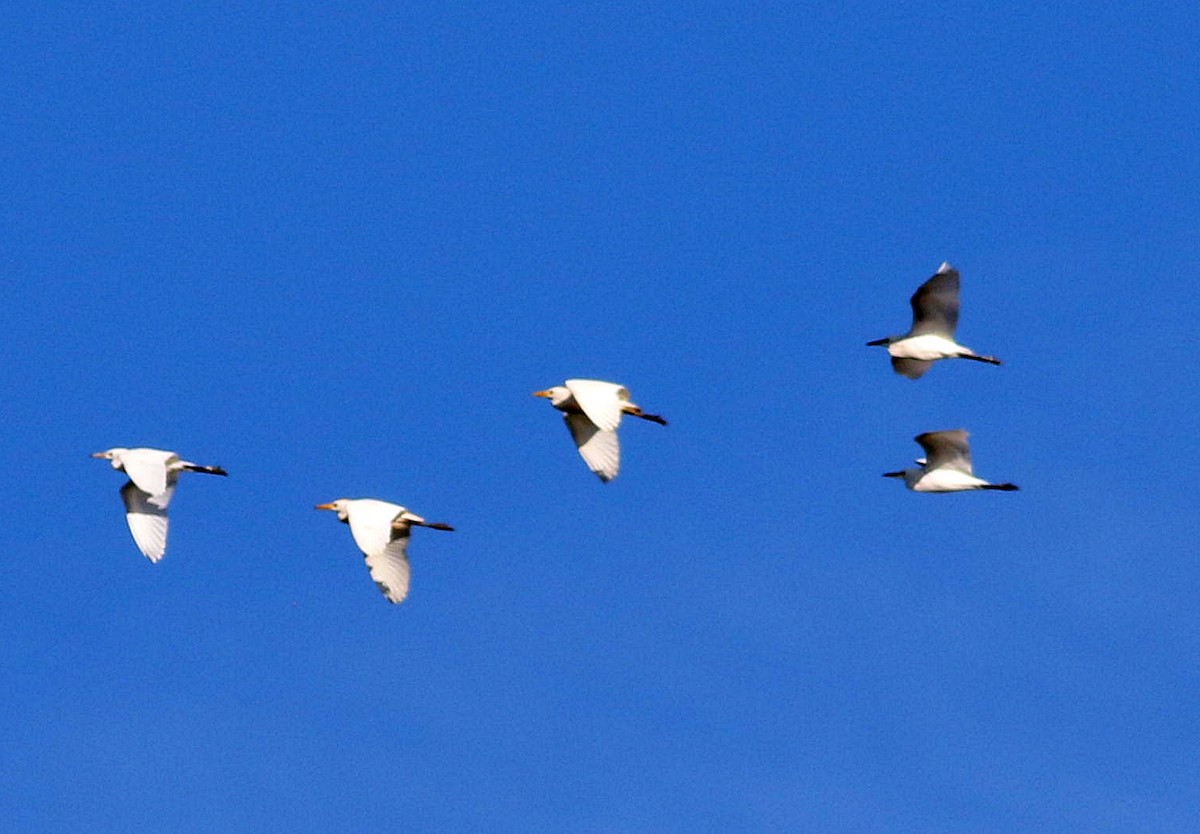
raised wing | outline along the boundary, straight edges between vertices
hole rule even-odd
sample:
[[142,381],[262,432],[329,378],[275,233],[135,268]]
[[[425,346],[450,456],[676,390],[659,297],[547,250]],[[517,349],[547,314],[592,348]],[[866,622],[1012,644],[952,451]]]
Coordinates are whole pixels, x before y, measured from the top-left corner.
[[926,471],[942,468],[954,469],[972,475],[972,463],[967,431],[961,429],[922,433],[914,440],[924,448],[927,460]]
[[158,495],[152,495],[142,490],[131,480],[124,485],[120,491],[126,510],[126,520],[135,542],[141,552],[152,562],[158,562],[165,554],[168,530],[168,517],[167,508],[174,491],[173,486]]
[[353,501],[348,520],[352,535],[358,547],[363,553],[372,578],[391,603],[399,603],[407,596],[409,585],[410,569],[406,554],[411,527],[407,524],[392,525],[405,514],[405,508],[392,503],[373,499],[359,499]]
[[629,393],[622,385],[597,380],[577,379],[569,379],[563,384],[570,392],[584,414],[602,431],[613,431],[619,426],[622,414],[621,402],[629,400]]
[[914,380],[919,378],[927,372],[934,362],[927,360],[897,357],[891,357],[891,363],[894,371],[898,374]]
[[910,300],[913,312],[913,325],[910,332],[912,336],[934,333],[953,338],[955,333],[959,314],[959,297],[960,277],[959,272],[948,264],[944,264],[939,271],[919,287]]
[[348,515],[348,522],[355,542],[361,551],[368,556],[380,553],[392,542],[394,530],[391,523],[404,513],[404,508],[398,505],[374,499],[357,499],[352,502],[351,510]]
[[564,414],[564,420],[571,433],[580,454],[591,471],[606,482],[616,477],[619,471],[620,459],[619,441],[616,431],[600,430],[586,415],[575,413]]
[[127,450],[121,458],[122,468],[133,483],[141,490],[150,495],[159,495],[165,492],[174,480],[168,477],[168,464],[171,459],[177,457],[174,453],[155,449],[140,448]]
[[367,554],[365,560],[373,580],[391,603],[399,603],[405,599],[408,593],[410,582],[410,567],[407,557],[407,549],[411,528],[406,524],[392,530],[394,538],[384,549],[374,554]]

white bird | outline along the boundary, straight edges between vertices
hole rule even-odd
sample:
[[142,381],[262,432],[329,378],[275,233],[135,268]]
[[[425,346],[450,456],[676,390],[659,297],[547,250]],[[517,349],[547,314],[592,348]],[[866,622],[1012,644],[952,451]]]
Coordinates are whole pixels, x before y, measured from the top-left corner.
[[624,413],[663,425],[668,423],[663,417],[645,412],[630,400],[629,390],[619,384],[590,379],[569,379],[561,386],[555,386],[545,390],[533,392],[533,396],[549,398],[553,406],[564,413],[564,420],[585,463],[602,481],[607,482],[618,475],[620,463],[620,449],[616,430]]
[[997,365],[1002,364],[996,357],[977,354],[970,349],[955,342],[955,334],[959,313],[960,276],[958,271],[945,261],[933,276],[921,285],[910,299],[913,312],[913,323],[909,332],[901,336],[893,336],[868,342],[867,346],[886,346],[895,372],[915,380],[922,376],[935,360],[950,358],[965,358]]
[[926,457],[915,460],[919,467],[884,473],[884,477],[903,478],[908,489],[919,492],[952,492],[978,489],[1012,491],[1020,489],[1017,485],[1010,483],[992,484],[973,475],[968,431],[961,429],[922,433],[913,439],[925,449]]
[[225,476],[229,473],[217,466],[204,466],[182,460],[176,452],[147,448],[131,448],[115,447],[102,452],[93,453],[91,457],[109,460],[113,468],[124,472],[130,479],[120,490],[126,510],[126,520],[135,542],[141,552],[153,562],[159,561],[165,553],[168,533],[168,506],[172,498],[180,472],[185,470]]
[[410,567],[407,557],[407,547],[413,525],[448,531],[455,529],[447,524],[428,521],[397,504],[370,498],[358,499],[341,498],[331,502],[316,505],[314,509],[335,511],[340,521],[349,525],[355,542],[363,553],[372,578],[391,603],[399,603],[407,597],[410,581]]

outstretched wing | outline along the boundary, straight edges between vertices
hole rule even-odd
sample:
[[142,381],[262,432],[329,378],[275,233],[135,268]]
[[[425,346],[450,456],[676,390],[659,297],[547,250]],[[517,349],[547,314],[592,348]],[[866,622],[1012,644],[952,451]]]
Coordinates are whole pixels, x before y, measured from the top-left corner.
[[564,384],[570,392],[584,414],[602,431],[613,431],[619,426],[622,414],[621,403],[629,400],[629,393],[622,385],[597,380],[577,379],[567,379]]
[[409,585],[410,569],[406,554],[411,526],[405,523],[393,528],[393,523],[401,518],[406,511],[402,506],[373,499],[359,499],[354,502],[348,520],[354,540],[363,553],[372,578],[391,603],[399,603],[407,596]]
[[168,517],[167,508],[174,491],[174,487],[170,487],[160,494],[152,495],[142,490],[131,480],[124,485],[120,491],[126,510],[126,520],[135,542],[141,552],[153,562],[159,561],[165,553],[168,530]]
[[564,415],[564,420],[571,433],[580,454],[591,471],[606,482],[616,477],[619,471],[620,459],[619,441],[616,431],[599,429],[585,414],[569,413]]
[[960,277],[959,272],[948,264],[943,264],[939,271],[919,287],[910,300],[913,312],[912,336],[934,333],[953,338],[956,329],[959,313],[959,297]]
[[972,474],[972,463],[967,431],[962,429],[922,433],[914,439],[925,449],[927,461],[926,471],[942,468],[954,469],[967,474]]
[[122,468],[126,474],[142,491],[152,495],[162,494],[176,480],[168,475],[168,464],[178,457],[175,453],[163,450],[144,448],[126,449],[121,457]]
[[392,530],[394,538],[381,550],[373,554],[367,554],[365,558],[371,577],[389,601],[395,604],[403,601],[408,594],[410,582],[410,565],[407,558],[407,550],[411,529],[409,525],[405,524]]

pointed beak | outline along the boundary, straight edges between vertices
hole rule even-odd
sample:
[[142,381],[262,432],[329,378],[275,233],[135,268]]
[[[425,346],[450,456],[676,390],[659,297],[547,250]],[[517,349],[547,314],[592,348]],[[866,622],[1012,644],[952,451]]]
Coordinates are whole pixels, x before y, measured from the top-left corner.
[[536,391],[532,393],[532,396],[537,397],[542,397],[547,398],[551,397],[550,391],[542,390],[540,391]]
[[332,503],[323,503],[323,504],[314,505],[314,509],[319,510],[334,510],[335,508]]
[[904,471],[894,471],[892,472],[883,473],[883,477],[897,478],[901,478],[905,475]]
[[90,456],[92,458],[97,458],[101,459],[106,458],[106,453],[102,452],[97,452],[95,453],[91,453]]
[[889,338],[883,338],[881,339],[873,340],[866,343],[866,346],[885,346],[889,344]]

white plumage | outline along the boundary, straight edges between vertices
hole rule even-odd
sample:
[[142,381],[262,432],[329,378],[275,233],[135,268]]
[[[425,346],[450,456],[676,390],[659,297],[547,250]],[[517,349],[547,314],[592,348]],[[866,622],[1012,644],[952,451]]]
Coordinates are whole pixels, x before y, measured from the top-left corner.
[[158,562],[165,554],[168,532],[168,507],[174,493],[179,473],[186,470],[224,476],[228,473],[216,466],[204,466],[182,460],[176,452],[149,448],[132,448],[116,447],[102,452],[93,453],[91,457],[109,460],[114,469],[124,472],[130,479],[120,490],[125,507],[127,524],[138,548],[152,562]]
[[448,525],[436,522],[429,522],[400,505],[376,499],[351,499],[341,498],[332,502],[316,505],[315,509],[335,511],[339,520],[349,525],[353,539],[363,553],[372,578],[390,602],[399,604],[407,596],[410,583],[410,565],[406,554],[412,525],[450,531],[454,529]]
[[885,477],[903,478],[907,487],[911,490],[919,492],[951,492],[980,489],[1010,491],[1020,489],[1013,483],[993,484],[974,476],[967,431],[962,429],[922,433],[913,439],[926,451],[926,458],[916,460],[918,467],[885,473]]
[[953,266],[944,262],[936,273],[919,287],[910,300],[913,313],[913,323],[909,332],[902,336],[893,336],[868,342],[868,346],[886,346],[895,372],[914,380],[923,375],[936,360],[948,358],[965,358],[997,365],[1002,364],[996,357],[980,355],[968,348],[956,343],[955,336],[959,312],[960,274]]
[[533,396],[549,398],[553,406],[564,414],[564,419],[580,454],[591,471],[605,482],[617,477],[620,466],[620,450],[617,432],[623,414],[629,414],[664,426],[668,422],[659,415],[647,413],[631,401],[629,391],[622,385],[605,381],[585,379],[567,379],[563,385],[535,392]]

